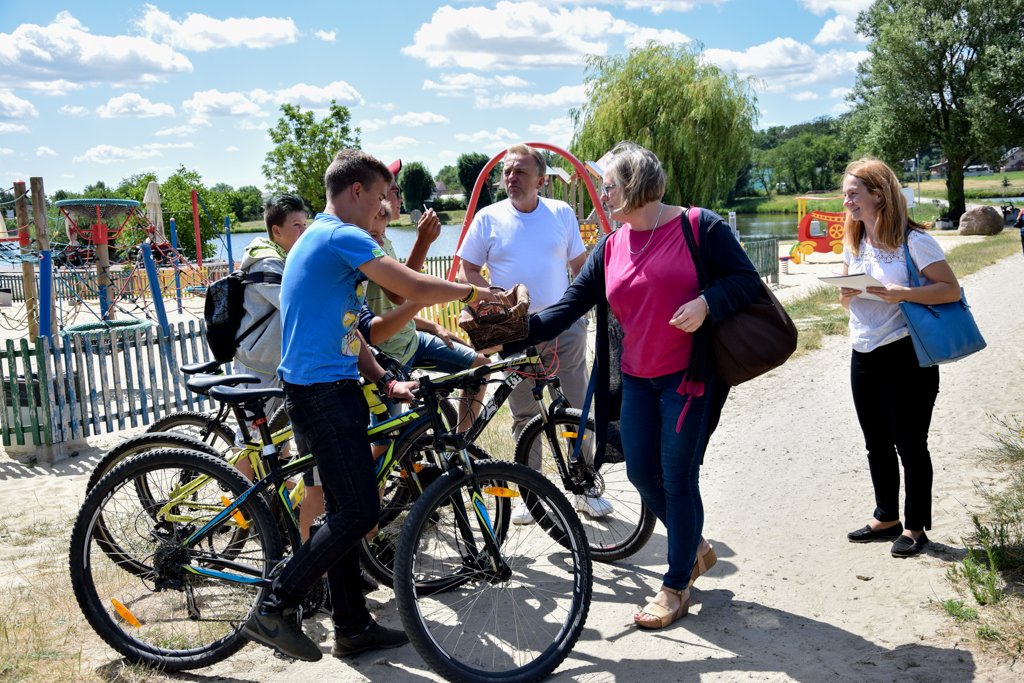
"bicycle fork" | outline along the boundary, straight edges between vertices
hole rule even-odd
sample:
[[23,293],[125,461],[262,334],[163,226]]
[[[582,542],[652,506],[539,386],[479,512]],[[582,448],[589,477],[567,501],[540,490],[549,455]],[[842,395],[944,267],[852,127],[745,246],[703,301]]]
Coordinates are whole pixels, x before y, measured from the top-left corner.
[[[470,555],[479,565],[485,553],[496,579],[506,581],[511,577],[512,571],[502,556],[491,519],[484,501],[477,477],[467,451],[464,447],[456,453],[460,461],[459,466],[466,480],[465,486],[469,492],[470,501],[482,532],[484,552],[477,549],[469,522],[469,516],[461,496],[453,495],[451,499],[455,514],[456,524],[463,540],[466,544]],[[487,490],[492,495],[507,497],[514,493],[506,489],[499,491]]]

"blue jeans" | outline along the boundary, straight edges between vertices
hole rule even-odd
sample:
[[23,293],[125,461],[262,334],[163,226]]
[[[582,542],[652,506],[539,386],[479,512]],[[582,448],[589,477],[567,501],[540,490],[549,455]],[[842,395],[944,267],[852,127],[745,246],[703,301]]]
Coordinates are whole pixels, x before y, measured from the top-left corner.
[[360,586],[360,570],[357,547],[360,541],[378,523],[380,507],[373,463],[366,431],[368,407],[356,379],[304,386],[284,383],[286,408],[294,431],[313,455],[322,483],[327,521],[320,530],[301,546],[274,582],[264,602],[265,607],[278,610],[299,605],[314,583],[326,572],[331,597],[335,630],[342,635],[352,635],[360,632],[368,625],[370,617]]
[[716,426],[728,388],[717,379],[708,383],[702,396],[693,398],[680,432],[676,434],[676,424],[688,398],[676,392],[684,374],[680,372],[656,378],[638,378],[624,373],[622,385],[621,431],[628,479],[637,489],[644,503],[666,527],[668,546],[668,571],[663,577],[663,585],[676,590],[687,590],[702,534],[704,515],[698,480],[699,470],[709,437]]

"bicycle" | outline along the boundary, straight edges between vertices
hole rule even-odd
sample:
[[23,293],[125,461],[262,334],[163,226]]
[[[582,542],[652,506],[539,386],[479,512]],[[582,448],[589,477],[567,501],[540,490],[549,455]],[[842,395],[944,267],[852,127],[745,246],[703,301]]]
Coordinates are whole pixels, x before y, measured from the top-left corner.
[[[215,455],[183,450],[155,450],[128,458],[107,474],[87,496],[73,529],[70,559],[73,588],[86,618],[101,637],[130,661],[155,665],[171,671],[207,666],[230,656],[245,644],[238,630],[282,566],[282,538],[265,499],[267,494],[313,466],[312,456],[304,456],[282,465],[273,446],[266,453],[270,473],[253,484]],[[546,479],[525,467],[499,461],[475,461],[467,451],[467,436],[444,431],[437,399],[460,387],[472,370],[436,381],[420,379],[423,405],[376,427],[402,428],[395,446],[382,457],[404,465],[406,477],[419,483],[419,474],[410,462],[401,463],[398,446],[420,440],[441,453],[444,471],[420,496],[409,512],[409,533],[404,535],[395,560],[402,579],[395,583],[400,613],[415,646],[425,659],[452,680],[467,680],[466,675],[489,677],[489,669],[478,669],[480,647],[467,647],[472,639],[442,637],[441,630],[453,631],[436,617],[468,619],[479,599],[466,600],[465,593],[496,591],[486,606],[500,600],[517,620],[511,625],[499,618],[485,618],[480,628],[495,629],[480,642],[496,649],[488,661],[530,681],[553,670],[568,654],[583,628],[592,586],[591,565],[582,526],[568,502]],[[537,527],[510,528],[510,498],[529,493],[554,524],[546,534]],[[101,518],[118,536],[122,550],[145,569],[144,574],[125,573],[97,540],[96,525]],[[212,388],[215,398],[236,401],[257,412],[259,400],[282,393],[278,390],[244,390]],[[516,589],[541,598],[548,620],[520,633],[528,618]],[[531,594],[539,581],[566,584],[566,597],[551,589]],[[273,441],[265,420],[257,419],[264,444]],[[378,465],[378,482],[386,478],[387,465]],[[559,543],[569,546],[570,553],[561,553]],[[141,479],[147,495],[139,494]]]

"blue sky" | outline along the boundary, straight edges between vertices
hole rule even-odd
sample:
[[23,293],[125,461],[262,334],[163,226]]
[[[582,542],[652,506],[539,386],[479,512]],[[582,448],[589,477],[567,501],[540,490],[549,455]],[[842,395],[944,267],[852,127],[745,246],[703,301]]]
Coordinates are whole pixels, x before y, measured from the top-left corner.
[[163,180],[181,164],[199,171],[207,183],[265,186],[260,167],[271,144],[264,129],[276,122],[283,101],[322,110],[332,97],[351,109],[353,124],[361,127],[362,148],[384,160],[423,161],[434,173],[466,152],[494,153],[515,141],[539,140],[568,145],[572,133],[566,112],[583,101],[583,54],[616,55],[633,42],[699,40],[710,60],[741,75],[759,77],[760,126],[791,125],[844,110],[843,97],[854,82],[856,64],[866,56],[865,43],[853,30],[857,13],[871,4],[868,0],[718,0],[549,0],[431,3],[425,0],[357,3],[182,2],[155,4],[110,0],[72,4],[38,0],[32,3],[0,3],[0,185],[8,188],[14,179],[43,176],[48,193],[60,188],[78,190],[99,179],[112,184],[133,173],[153,170]]

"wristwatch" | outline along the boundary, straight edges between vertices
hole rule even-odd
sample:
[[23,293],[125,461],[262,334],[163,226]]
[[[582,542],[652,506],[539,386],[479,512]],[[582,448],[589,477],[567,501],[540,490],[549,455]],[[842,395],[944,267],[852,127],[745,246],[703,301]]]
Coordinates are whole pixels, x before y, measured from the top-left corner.
[[393,382],[398,380],[398,378],[392,371],[388,370],[376,382],[377,387],[380,394],[387,396],[387,392],[389,385]]

